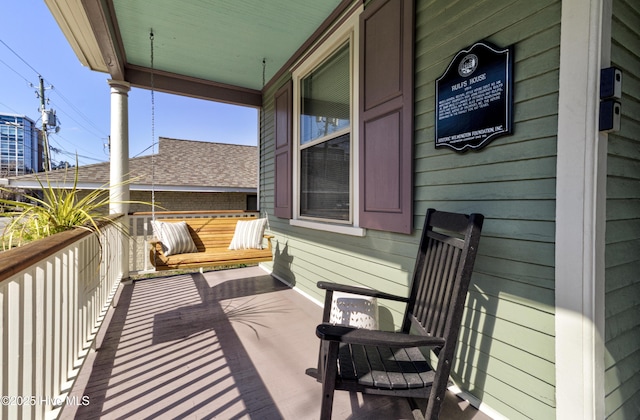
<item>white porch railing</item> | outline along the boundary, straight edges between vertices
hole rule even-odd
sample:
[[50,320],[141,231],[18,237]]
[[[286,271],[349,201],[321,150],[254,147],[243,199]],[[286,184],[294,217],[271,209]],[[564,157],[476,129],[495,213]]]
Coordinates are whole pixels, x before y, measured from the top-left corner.
[[34,419],[55,418],[64,404],[90,404],[88,396],[76,401],[68,401],[67,395],[89,350],[117,290],[122,274],[120,257],[123,247],[122,235],[114,226],[104,226],[99,236],[82,229],[64,232],[9,251],[0,252],[0,370],[0,398],[0,419]]
[[[153,238],[153,233],[150,222],[153,218],[152,214],[148,212],[132,213],[129,216],[131,238],[130,245],[130,273],[150,271],[154,270],[149,258],[149,248],[148,241]],[[156,212],[155,216],[157,220],[182,218],[203,218],[226,217],[250,217],[260,213],[252,211],[228,210],[230,211],[208,211],[186,212]]]

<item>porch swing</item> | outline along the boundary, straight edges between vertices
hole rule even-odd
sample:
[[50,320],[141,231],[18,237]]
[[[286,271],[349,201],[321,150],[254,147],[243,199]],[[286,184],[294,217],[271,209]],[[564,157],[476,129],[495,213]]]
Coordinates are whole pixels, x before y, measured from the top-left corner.
[[[271,240],[273,236],[264,234],[266,219],[259,218],[254,214],[245,214],[240,216],[189,218],[172,218],[168,221],[156,221],[155,202],[155,108],[154,61],[154,35],[151,29],[150,37],[151,137],[152,135],[151,185],[152,225],[155,238],[149,241],[150,249],[150,261],[157,271],[176,269],[244,265],[272,261],[273,257]],[[263,239],[267,239],[267,247],[263,246]]]

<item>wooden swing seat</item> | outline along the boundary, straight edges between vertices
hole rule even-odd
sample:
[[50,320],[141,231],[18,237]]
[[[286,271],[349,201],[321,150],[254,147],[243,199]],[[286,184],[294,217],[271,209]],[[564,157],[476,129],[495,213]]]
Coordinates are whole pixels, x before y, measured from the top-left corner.
[[191,236],[197,248],[198,252],[166,256],[163,251],[162,244],[159,239],[150,240],[150,262],[158,271],[175,269],[209,267],[245,264],[254,264],[260,262],[273,261],[271,240],[274,235],[264,235],[267,245],[260,249],[252,249],[230,250],[228,248],[234,235],[236,225],[238,221],[256,220],[255,216],[237,217],[189,218],[166,219],[162,221],[175,222],[186,221]]

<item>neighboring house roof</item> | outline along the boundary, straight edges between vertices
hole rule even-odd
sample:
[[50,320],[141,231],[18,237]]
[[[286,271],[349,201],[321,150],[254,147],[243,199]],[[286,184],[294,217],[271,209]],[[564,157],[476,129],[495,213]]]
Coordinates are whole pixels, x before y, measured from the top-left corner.
[[[257,192],[258,172],[258,151],[256,146],[251,146],[173,139],[160,137],[158,154],[132,158],[129,161],[130,176],[133,180],[130,186],[130,190],[148,190],[165,191],[219,192]],[[61,170],[8,178],[0,181],[9,187],[24,188],[39,188],[38,178],[45,186],[48,182],[66,189],[73,185],[74,167],[67,171]],[[109,184],[110,170],[110,161],[78,167],[78,189],[96,189]]]

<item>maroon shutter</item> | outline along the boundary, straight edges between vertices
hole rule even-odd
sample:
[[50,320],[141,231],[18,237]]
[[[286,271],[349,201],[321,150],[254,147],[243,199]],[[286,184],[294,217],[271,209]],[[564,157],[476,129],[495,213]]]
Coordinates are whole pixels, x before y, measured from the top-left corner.
[[360,152],[360,227],[411,234],[412,230],[413,190],[413,53],[414,34],[413,0],[375,0],[367,7],[360,18]]
[[274,198],[274,215],[278,217],[292,219],[292,117],[293,119],[292,110],[292,81],[288,82],[275,93],[275,119],[274,123],[275,141],[275,175]]

